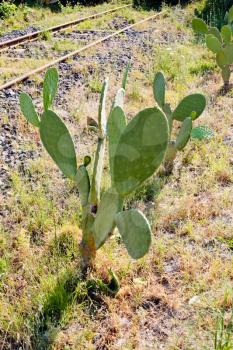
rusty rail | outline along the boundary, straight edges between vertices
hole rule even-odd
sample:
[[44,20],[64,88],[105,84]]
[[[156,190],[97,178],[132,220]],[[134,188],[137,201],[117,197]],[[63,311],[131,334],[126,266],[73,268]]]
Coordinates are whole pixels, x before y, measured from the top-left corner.
[[88,49],[106,41],[120,34],[125,32],[130,29],[145,22],[152,20],[161,15],[167,12],[168,11],[163,11],[161,12],[146,18],[128,26],[121,29],[112,34],[108,35],[103,38],[97,40],[81,48],[63,56],[54,60],[27,73],[0,86],[0,91],[11,87],[25,80],[31,76],[41,72],[52,66],[53,66],[70,58]]
[[48,32],[56,32],[73,26],[85,21],[86,20],[95,19],[93,18],[99,17],[103,15],[117,11],[124,8],[132,6],[131,4],[127,5],[126,5],[118,7],[98,13],[85,17],[80,18],[70,22],[67,22],[63,24],[55,26],[42,30],[31,33],[9,40],[2,42],[0,42],[0,50],[7,48],[13,47],[19,44],[29,41],[34,40],[40,36],[41,35]]

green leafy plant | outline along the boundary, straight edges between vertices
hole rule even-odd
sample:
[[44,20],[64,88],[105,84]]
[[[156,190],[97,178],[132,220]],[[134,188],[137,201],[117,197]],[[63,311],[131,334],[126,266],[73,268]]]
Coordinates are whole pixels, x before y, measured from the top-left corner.
[[2,19],[6,19],[13,15],[16,11],[17,8],[15,4],[10,1],[1,1],[0,6],[0,18]]
[[[188,142],[191,137],[199,139],[203,139],[212,136],[212,132],[206,126],[200,126],[193,129],[193,123],[203,112],[206,106],[206,100],[203,94],[193,94],[189,95],[182,99],[182,100],[174,110],[171,109],[170,104],[166,103],[165,95],[166,93],[166,81],[164,76],[162,72],[158,72],[155,76],[153,85],[154,97],[158,105],[165,114],[167,118],[169,126],[170,135],[169,139],[169,143],[164,162],[165,172],[168,174],[172,172],[177,152],[182,151]],[[181,126],[175,140],[173,140],[173,124],[175,120],[181,123]]]
[[225,320],[226,312],[223,310],[217,319],[216,324],[216,329],[214,335],[214,350],[231,350],[233,347],[233,310],[230,317],[227,321]]
[[227,14],[227,18],[228,24],[222,26],[221,30],[215,27],[208,26],[202,19],[198,18],[193,18],[192,24],[193,30],[197,33],[205,35],[205,39],[208,49],[212,51],[216,56],[216,60],[217,64],[221,70],[224,83],[224,87],[227,91],[229,88],[229,84],[231,73],[230,67],[233,63],[233,47],[232,34],[233,12],[233,5]]
[[191,1],[189,0],[151,0],[133,0],[133,5],[136,7],[140,7],[147,10],[154,9],[158,9],[163,5],[165,4],[170,5],[179,5],[177,4],[183,5],[187,4]]
[[[76,152],[72,138],[65,124],[52,109],[53,102],[55,97],[58,85],[58,74],[56,68],[51,68],[46,73],[43,86],[43,98],[44,112],[39,117],[29,95],[21,92],[20,99],[21,111],[29,123],[38,128],[43,145],[51,157],[65,176],[75,182],[79,191],[82,208],[82,240],[80,247],[84,272],[94,266],[96,251],[106,242],[116,226],[130,256],[135,259],[141,258],[148,252],[151,242],[151,231],[149,223],[143,213],[135,209],[123,210],[124,199],[136,189],[155,172],[163,161],[168,146],[169,134],[169,128],[166,116],[161,110],[155,107],[142,110],[127,124],[123,108],[126,82],[129,68],[127,68],[121,87],[117,93],[108,120],[106,116],[106,101],[108,85],[108,79],[104,82],[100,96],[100,100],[98,116],[98,140],[92,174],[91,177],[87,168],[92,159],[87,155],[77,166]],[[108,142],[109,163],[111,182],[111,186],[103,192],[101,186],[105,161],[105,151]]]

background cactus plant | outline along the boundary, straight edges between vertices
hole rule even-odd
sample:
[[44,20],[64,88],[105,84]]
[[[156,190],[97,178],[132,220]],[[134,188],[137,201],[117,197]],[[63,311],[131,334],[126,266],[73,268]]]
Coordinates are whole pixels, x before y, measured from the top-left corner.
[[[43,95],[44,111],[42,115],[38,115],[30,97],[23,92],[20,96],[21,110],[28,122],[39,128],[42,143],[63,174],[75,182],[79,190],[83,214],[82,221],[82,241],[80,245],[84,270],[93,267],[97,249],[103,245],[115,227],[117,227],[128,252],[132,258],[139,259],[147,253],[151,243],[151,231],[149,223],[143,214],[137,210],[122,210],[125,197],[132,192],[158,169],[164,158],[167,149],[169,137],[169,129],[167,119],[164,113],[156,107],[147,109],[140,112],[127,124],[125,115],[122,109],[124,100],[127,71],[124,77],[121,89],[118,91],[107,122],[106,113],[106,100],[108,85],[108,80],[104,82],[100,98],[98,122],[98,141],[91,179],[87,168],[90,162],[90,157],[86,157],[79,167],[77,164],[77,159],[73,140],[66,126],[56,113],[51,110],[58,84],[58,75],[56,69],[52,68],[47,71],[44,81]],[[107,141],[109,145],[109,158],[111,181],[111,186],[102,193],[101,185],[103,168],[105,161],[105,153]]]
[[[203,126],[199,127],[193,128],[193,124],[194,120],[198,118],[203,112],[206,106],[206,101],[205,97],[201,94],[192,94],[185,97],[178,105],[173,112],[168,102],[167,104],[165,99],[166,91],[166,81],[164,76],[162,72],[159,72],[155,75],[153,87],[154,97],[158,105],[165,114],[167,118],[169,126],[170,135],[170,139],[164,163],[165,172],[168,174],[172,172],[177,152],[183,150],[190,138],[190,137],[202,139],[205,138],[210,137],[212,133],[208,128]],[[181,123],[181,127],[176,137],[176,140],[172,140],[173,123],[175,120]]]
[[202,19],[198,18],[193,18],[192,25],[193,29],[196,33],[205,34],[205,39],[208,49],[212,51],[216,56],[216,60],[217,64],[221,70],[224,83],[224,87],[227,91],[229,88],[229,84],[231,72],[230,67],[233,63],[233,46],[232,35],[233,13],[233,6],[232,6],[226,16],[228,24],[222,26],[221,30],[215,27],[208,26]]

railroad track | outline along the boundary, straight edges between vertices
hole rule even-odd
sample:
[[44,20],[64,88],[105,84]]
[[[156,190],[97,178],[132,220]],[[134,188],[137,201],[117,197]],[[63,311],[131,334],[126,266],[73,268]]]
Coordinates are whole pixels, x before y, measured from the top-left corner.
[[[145,18],[133,24],[127,26],[103,37],[88,44],[80,48],[62,56],[55,59],[45,64],[18,77],[7,82],[0,86],[0,91],[7,89],[20,83],[26,80],[32,76],[41,72],[49,68],[50,67],[65,61],[89,49],[98,45],[119,35],[127,31],[136,26],[144,23],[148,21],[152,20],[165,13],[167,11],[163,11],[150,16]],[[36,38],[36,37],[33,38],[30,36],[37,33],[34,33],[24,36],[25,40],[23,43],[30,41]],[[101,13],[101,15],[114,11],[118,9],[130,6],[131,5],[125,5],[127,6],[120,7],[107,11]],[[69,28],[68,23],[58,26],[62,29]],[[100,13],[88,17],[77,20],[78,21],[83,21],[91,17],[100,15]],[[10,40],[16,42],[11,46],[7,46],[11,47],[19,44],[19,42],[16,43],[17,37],[16,39]],[[58,27],[56,27],[57,29],[53,31],[59,31]],[[38,34],[39,37],[42,34]],[[73,21],[69,23],[74,23]],[[71,26],[75,24],[70,24]],[[1,44],[4,45],[4,43]],[[41,31],[44,32],[46,31]]]
[[0,43],[0,50],[2,50],[6,48],[10,48],[29,41],[35,40],[41,36],[45,33],[50,32],[52,33],[67,29],[68,28],[72,27],[81,23],[87,20],[94,19],[101,16],[132,6],[131,4],[127,5],[126,5],[118,7],[98,13],[93,14],[89,16],[84,17],[56,26],[50,27],[46,29],[27,34],[13,39],[1,42]]

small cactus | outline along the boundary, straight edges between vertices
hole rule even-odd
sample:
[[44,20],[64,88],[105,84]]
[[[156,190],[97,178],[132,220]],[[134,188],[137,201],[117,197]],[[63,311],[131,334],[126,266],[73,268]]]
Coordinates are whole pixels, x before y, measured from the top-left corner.
[[[41,116],[38,115],[30,97],[23,92],[20,96],[21,110],[27,121],[39,129],[42,142],[46,150],[64,175],[74,181],[79,191],[83,214],[82,221],[82,231],[83,235],[80,247],[84,270],[91,268],[94,264],[97,249],[101,247],[112,233],[115,227],[117,227],[128,252],[132,258],[137,259],[142,257],[148,252],[151,242],[151,231],[149,223],[142,213],[136,210],[123,211],[124,198],[133,191],[153,174],[159,167],[163,160],[166,153],[169,139],[169,127],[166,115],[156,107],[146,109],[140,112],[127,124],[123,108],[126,83],[129,67],[126,71],[121,88],[118,92],[107,120],[105,103],[107,94],[108,80],[104,82],[100,98],[98,125],[98,141],[91,179],[87,168],[90,162],[90,157],[86,156],[78,167],[76,153],[72,138],[66,126],[56,113],[51,110],[58,86],[58,73],[53,67],[47,71],[45,78],[43,92],[44,111]],[[102,193],[101,184],[103,169],[105,162],[105,151],[107,142],[109,146],[109,158],[111,182],[111,187]]]
[[203,20],[198,18],[194,18],[192,22],[192,27],[194,32],[205,35],[206,44],[209,50],[213,52],[216,56],[216,60],[217,64],[221,70],[222,76],[224,83],[224,87],[227,91],[229,88],[230,76],[231,74],[230,67],[233,63],[233,46],[232,35],[233,13],[233,5],[227,14],[226,13],[226,18],[229,24],[222,26],[221,31],[220,31],[215,27],[209,27]]
[[[205,97],[201,94],[192,94],[185,97],[178,105],[173,111],[168,103],[166,103],[165,94],[166,96],[166,81],[164,76],[162,72],[159,72],[155,75],[153,87],[154,96],[155,100],[159,106],[165,114],[167,118],[169,126],[169,144],[167,149],[165,158],[164,163],[165,173],[169,174],[172,172],[177,152],[183,150],[190,138],[194,134],[198,134],[199,138],[206,138],[210,136],[210,134],[206,132],[198,132],[199,127],[196,128],[196,132],[192,134],[194,120],[198,118],[203,112],[206,106],[206,101]],[[172,138],[173,125],[174,119],[182,124],[175,141]],[[204,31],[204,24],[203,29]]]

